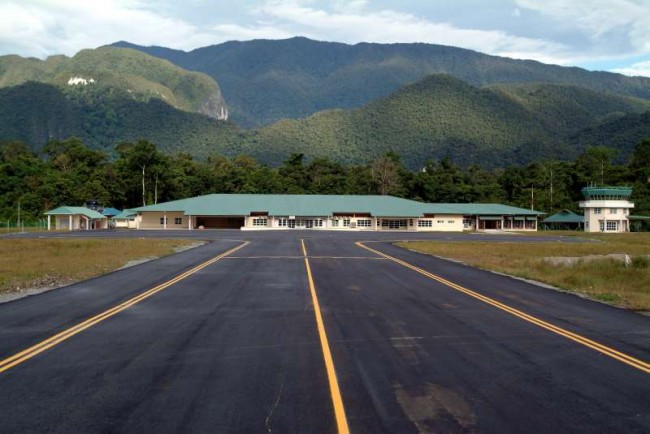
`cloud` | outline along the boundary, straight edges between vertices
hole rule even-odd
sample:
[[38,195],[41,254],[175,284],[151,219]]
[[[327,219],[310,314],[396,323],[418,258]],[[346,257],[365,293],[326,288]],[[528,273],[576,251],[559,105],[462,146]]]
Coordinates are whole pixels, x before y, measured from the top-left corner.
[[639,62],[631,65],[627,67],[614,69],[610,72],[614,72],[630,76],[641,76],[650,77],[650,61],[642,61],[644,62]]
[[560,23],[567,27],[579,29],[595,43],[602,43],[612,38],[617,39],[619,50],[622,44],[627,44],[631,54],[650,53],[650,6],[646,0],[515,0],[518,7],[535,11]]
[[422,42],[463,47],[491,54],[522,58],[530,58],[551,63],[564,64],[568,63],[571,57],[567,46],[561,43],[546,40],[516,36],[500,30],[487,30],[458,27],[450,23],[431,21],[416,15],[388,9],[370,10],[368,1],[336,2],[334,7],[329,9],[313,7],[310,2],[294,0],[269,0],[253,10],[254,16],[259,17],[265,24],[217,26],[221,37],[236,39],[242,35],[278,35],[298,34],[316,39],[341,41],[350,43],[367,42],[387,43],[408,42]]
[[160,15],[150,9],[151,5],[147,1],[127,0],[97,0],[92,2],[81,0],[33,0],[28,2],[8,0],[0,3],[0,16],[3,16],[3,24],[0,28],[0,46],[4,52],[16,52],[26,55],[41,57],[60,53],[70,55],[82,49],[106,44],[122,39],[145,45],[156,44],[179,48],[193,48],[198,45],[206,45],[214,42],[214,35],[201,33],[195,26],[181,20]]

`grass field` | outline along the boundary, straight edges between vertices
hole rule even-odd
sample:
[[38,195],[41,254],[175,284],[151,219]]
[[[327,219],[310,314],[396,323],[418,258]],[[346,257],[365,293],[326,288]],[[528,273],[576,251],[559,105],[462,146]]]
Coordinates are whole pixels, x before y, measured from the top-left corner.
[[[425,253],[457,260],[477,267],[546,283],[568,291],[581,293],[598,300],[634,310],[650,311],[650,233],[603,234],[565,233],[544,232],[551,235],[578,236],[596,241],[587,243],[550,242],[546,243],[506,242],[445,242],[435,241],[398,243],[400,246]],[[608,254],[629,254],[633,262],[627,267],[624,263],[608,259],[601,259],[594,261],[579,261],[571,265],[553,265],[544,259],[551,257],[579,257]]]
[[173,253],[178,249],[194,244],[196,241],[145,239],[113,239],[109,240],[93,239],[0,239],[0,292],[11,292],[34,288],[62,285],[108,273],[125,265],[130,261],[164,256]]

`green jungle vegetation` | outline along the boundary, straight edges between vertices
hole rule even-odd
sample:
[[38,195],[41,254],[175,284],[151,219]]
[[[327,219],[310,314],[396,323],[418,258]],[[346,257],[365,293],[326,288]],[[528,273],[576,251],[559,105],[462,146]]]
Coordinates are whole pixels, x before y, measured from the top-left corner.
[[[401,153],[408,167],[419,168],[428,159],[440,159],[447,155],[464,167],[477,163],[489,167],[504,167],[508,165],[526,163],[554,155],[561,159],[572,160],[587,147],[577,147],[572,139],[586,129],[600,126],[606,122],[617,123],[629,113],[642,113],[650,110],[650,100],[606,94],[567,85],[538,84],[502,85],[486,88],[477,88],[450,76],[432,75],[389,96],[371,103],[359,109],[323,111],[302,120],[284,120],[253,132],[245,151],[263,161],[278,164],[289,153],[302,153],[315,157],[329,156],[337,161],[357,164],[391,150]],[[635,136],[636,141],[618,142],[621,158],[627,158],[640,138]],[[627,122],[626,127],[644,131],[644,137],[650,136],[650,125],[638,118],[638,122]]]
[[650,138],[638,143],[628,164],[615,164],[615,150],[603,147],[589,147],[571,163],[551,158],[530,164],[490,170],[475,164],[464,169],[448,157],[426,162],[424,170],[409,171],[396,153],[389,152],[366,164],[345,165],[327,158],[308,159],[302,154],[292,154],[281,166],[272,168],[245,154],[231,158],[215,154],[202,161],[195,160],[189,153],[164,154],[150,141],[125,142],[115,146],[113,159],[105,152],[89,148],[80,138],[71,138],[64,140],[51,140],[38,155],[26,143],[13,141],[0,144],[0,226],[9,226],[16,223],[19,207],[23,221],[33,221],[43,217],[43,212],[62,205],[81,205],[90,200],[121,209],[212,193],[360,194],[387,194],[428,202],[454,203],[475,202],[498,202],[528,208],[534,195],[533,208],[550,214],[562,209],[577,209],[577,201],[582,199],[580,189],[587,185],[629,185],[633,188],[634,214],[650,215]]
[[492,56],[461,48],[420,43],[394,44],[361,43],[353,45],[316,41],[298,37],[284,40],[255,40],[242,42],[232,41],[187,52],[160,47],[141,47],[124,41],[113,45],[132,48],[167,60],[186,69],[206,73],[218,82],[230,109],[231,120],[246,128],[269,124],[286,118],[293,119],[302,118],[326,109],[355,108],[387,96],[401,88],[432,74],[448,74],[477,87],[508,83],[549,83],[575,85],[595,91],[650,99],[650,78],[631,77],[605,72],[591,72],[583,69],[547,65],[534,61]]
[[197,157],[205,159],[209,155],[216,153],[235,155],[241,147],[242,139],[238,128],[229,122],[215,120],[205,115],[178,110],[158,99],[151,99],[146,102],[134,100],[124,90],[108,89],[104,92],[82,92],[78,95],[65,94],[57,87],[43,83],[30,82],[17,86],[0,89],[0,138],[30,143],[38,153],[50,139],[65,139],[71,136],[79,137],[92,148],[112,154],[115,144],[124,141],[133,141],[144,137],[159,144],[162,151],[172,153],[187,151]]
[[[103,47],[96,49],[87,49],[81,51],[71,58],[62,55],[50,57],[44,61],[32,58],[24,58],[14,55],[0,56],[0,88],[7,88],[33,82],[54,85],[70,98],[96,100],[106,94],[119,90],[123,97],[134,101],[147,102],[153,99],[165,101],[170,105],[181,110],[202,113],[215,117],[220,108],[226,106],[216,81],[205,74],[187,71],[165,60],[131,49],[112,47]],[[68,81],[72,78],[82,78],[88,82],[85,84],[69,85]]]
[[552,156],[565,161],[573,160],[590,145],[615,147],[617,162],[626,163],[636,143],[650,135],[650,101],[636,98],[602,93],[567,85],[541,84],[498,85],[480,89],[447,75],[433,75],[359,109],[322,111],[303,120],[284,120],[263,128],[244,131],[231,122],[217,121],[206,116],[176,109],[159,99],[138,102],[122,89],[79,86],[65,92],[55,86],[33,82],[0,89],[0,139],[22,141],[31,145],[38,153],[50,139],[63,140],[71,136],[80,137],[89,147],[111,153],[116,143],[145,139],[156,143],[163,152],[171,154],[184,152],[203,160],[215,154],[231,157],[246,153],[262,163],[278,166],[293,153],[303,154],[309,159],[326,158],[344,164],[366,164],[390,151],[398,153],[407,167],[413,170],[421,169],[427,160],[439,160],[447,156],[464,168],[476,163],[488,168],[505,167],[512,164],[525,164]]

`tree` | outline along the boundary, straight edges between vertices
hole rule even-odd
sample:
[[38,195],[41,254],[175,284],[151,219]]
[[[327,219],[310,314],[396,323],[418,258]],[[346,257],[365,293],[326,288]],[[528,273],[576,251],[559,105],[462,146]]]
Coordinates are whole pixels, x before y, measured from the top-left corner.
[[384,195],[404,196],[406,192],[404,182],[406,177],[405,173],[406,171],[400,161],[400,156],[391,151],[376,159],[371,166],[373,179],[376,183],[379,194]]
[[576,174],[578,183],[584,185],[598,185],[603,186],[610,182],[612,175],[612,164],[616,151],[613,149],[602,146],[594,146],[589,148],[576,159]]
[[[130,143],[122,143],[118,145],[116,149],[119,155],[119,166],[123,173],[130,179],[134,180],[134,172],[137,171],[141,189],[142,205],[146,206],[148,197],[147,190],[147,184],[153,184],[153,202],[157,204],[160,178],[165,172],[167,165],[167,157],[158,151],[155,144],[145,140],[140,140],[134,144]],[[130,188],[134,187],[131,182]]]

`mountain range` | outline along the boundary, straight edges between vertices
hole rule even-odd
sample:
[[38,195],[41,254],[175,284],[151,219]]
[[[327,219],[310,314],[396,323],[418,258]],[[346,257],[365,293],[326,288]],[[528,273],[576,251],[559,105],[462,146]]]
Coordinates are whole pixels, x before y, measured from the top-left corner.
[[145,47],[119,41],[115,46],[132,48],[167,60],[186,69],[206,73],[219,83],[230,108],[233,122],[244,127],[266,125],[285,118],[294,119],[305,117],[321,110],[339,108],[355,108],[389,95],[405,85],[412,84],[431,74],[447,74],[479,87],[500,83],[531,83],[536,82],[574,85],[597,91],[650,99],[650,78],[625,76],[606,72],[592,72],[582,69],[549,65],[529,60],[518,60],[488,55],[462,48],[420,43],[381,44],[373,43],[346,44],[316,41],[301,37],[282,40],[257,40],[241,42],[229,42],[197,49],[187,52],[159,47]]
[[451,156],[458,164],[499,167],[547,158],[573,159],[589,145],[603,145],[619,149],[618,159],[625,159],[639,140],[650,135],[650,79],[495,57],[463,49],[426,44],[337,44],[294,38],[288,40],[231,42],[186,52],[160,47],[142,47],[123,42],[93,50],[84,50],[73,57],[55,56],[43,61],[12,56],[0,57],[0,139],[24,140],[38,150],[49,139],[77,135],[93,147],[111,151],[116,143],[144,138],[153,141],[166,153],[186,152],[202,159],[213,154],[254,156],[263,163],[279,164],[292,153],[303,153],[309,158],[328,157],[341,162],[365,163],[390,150],[400,155],[411,169],[421,168],[426,160]]

